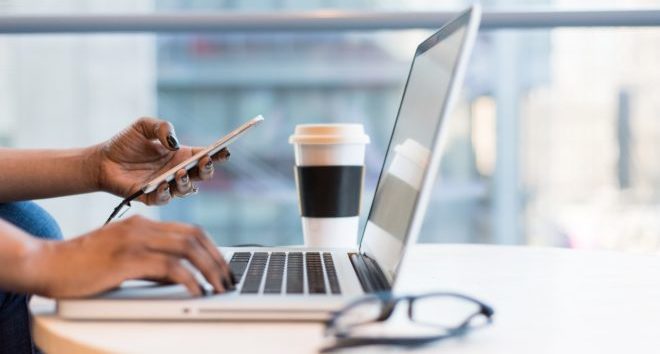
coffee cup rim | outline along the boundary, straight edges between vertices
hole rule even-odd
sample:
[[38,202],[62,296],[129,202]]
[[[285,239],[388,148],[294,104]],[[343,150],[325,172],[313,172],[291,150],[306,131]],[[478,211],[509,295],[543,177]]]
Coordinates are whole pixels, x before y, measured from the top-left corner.
[[319,135],[296,136],[292,135],[289,139],[289,144],[316,145],[339,144],[347,144],[362,145],[371,143],[369,137],[365,135],[361,136]]
[[294,144],[307,144],[311,145],[318,144],[370,144],[370,137],[364,133],[363,125],[358,123],[330,123],[328,124],[300,124],[296,126],[295,131],[289,138],[289,143]]

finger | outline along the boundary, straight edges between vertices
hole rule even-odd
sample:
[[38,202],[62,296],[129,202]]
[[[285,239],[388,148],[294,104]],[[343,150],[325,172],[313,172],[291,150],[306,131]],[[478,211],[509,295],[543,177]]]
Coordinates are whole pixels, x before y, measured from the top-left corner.
[[136,278],[145,278],[165,281],[184,285],[190,294],[194,296],[201,296],[204,292],[192,273],[181,264],[181,260],[177,257],[163,254],[152,253],[141,257],[140,262],[141,266],[145,268]]
[[149,140],[158,139],[161,143],[161,144],[170,150],[174,151],[179,149],[179,142],[172,124],[167,121],[155,118],[147,117],[143,117],[137,121],[136,126],[141,133]]
[[198,232],[195,235],[200,243],[205,247],[207,251],[220,266],[223,272],[223,274],[230,282],[232,286],[237,284],[238,281],[232,272],[229,266],[219,250],[216,245],[206,232],[201,228],[197,227]]
[[192,192],[193,186],[190,177],[185,169],[180,169],[175,175],[175,188],[173,192],[174,196],[181,196],[186,195]]
[[168,203],[172,199],[170,185],[166,182],[160,184],[158,188],[154,191],[146,195],[146,205],[163,205]]
[[201,286],[197,281],[191,271],[187,269],[181,264],[180,260],[174,257],[170,257],[168,263],[167,267],[168,271],[166,277],[166,278],[175,283],[181,284],[185,286],[191,295],[196,296],[202,296],[204,292]]
[[154,237],[150,237],[145,240],[145,244],[150,250],[158,252],[164,252],[168,254],[187,259],[193,265],[197,268],[218,293],[226,291],[225,286],[222,281],[223,277],[223,272],[219,265],[214,261],[212,257],[205,248],[197,239],[194,235],[186,234],[182,234],[170,231],[169,233],[159,233]]
[[170,231],[168,232],[175,231],[181,234],[189,235],[193,235],[197,240],[206,250],[216,264],[220,267],[222,275],[221,281],[226,289],[231,289],[237,282],[237,281],[231,272],[230,268],[226,261],[214,243],[205,231],[200,227],[177,223],[159,223],[159,226],[163,232]]
[[203,180],[207,180],[212,178],[214,171],[213,161],[212,160],[209,156],[205,156],[199,160],[198,167],[197,166],[198,173],[198,177]]
[[224,148],[212,156],[211,157],[214,162],[224,161],[229,160],[229,159],[231,155],[230,151],[226,148]]
[[[213,163],[222,162],[228,160],[231,153],[225,148],[224,148],[212,156],[211,159]],[[201,177],[200,172],[204,171],[202,163],[208,164],[208,160],[204,159],[203,162],[201,158],[198,164],[198,168],[194,169],[189,172],[190,177],[194,180],[207,179]],[[191,153],[195,154],[203,148],[193,148]],[[214,169],[211,170],[214,171]],[[212,172],[211,175],[212,177]]]
[[[231,155],[230,151],[226,148],[224,148],[219,151],[211,156],[212,160],[215,162],[220,162],[225,161],[229,159]],[[204,147],[193,147],[192,149],[192,153],[193,155],[198,153],[204,149]]]

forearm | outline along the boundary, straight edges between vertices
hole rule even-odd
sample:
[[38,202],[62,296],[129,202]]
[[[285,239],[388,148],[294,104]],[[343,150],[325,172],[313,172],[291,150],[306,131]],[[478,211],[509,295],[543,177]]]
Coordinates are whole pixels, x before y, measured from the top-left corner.
[[35,272],[36,265],[30,264],[30,260],[34,258],[34,254],[40,251],[48,241],[44,241],[31,236],[12,225],[0,219],[0,289],[13,292],[22,293],[37,293],[39,286],[34,276],[38,271]]
[[0,202],[5,202],[56,197],[90,192],[98,190],[97,175],[98,171],[95,147],[82,149],[52,150],[32,150],[0,149]]

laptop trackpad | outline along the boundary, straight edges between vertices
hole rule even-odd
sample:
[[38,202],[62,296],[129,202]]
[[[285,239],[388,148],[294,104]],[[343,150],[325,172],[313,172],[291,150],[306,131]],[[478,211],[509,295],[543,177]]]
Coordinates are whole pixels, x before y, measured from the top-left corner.
[[[131,281],[126,281],[118,288],[99,295],[98,298],[111,299],[188,299],[193,298],[184,286],[179,284],[166,284],[166,285],[155,282],[142,280],[129,280]],[[204,289],[207,291],[210,289]]]

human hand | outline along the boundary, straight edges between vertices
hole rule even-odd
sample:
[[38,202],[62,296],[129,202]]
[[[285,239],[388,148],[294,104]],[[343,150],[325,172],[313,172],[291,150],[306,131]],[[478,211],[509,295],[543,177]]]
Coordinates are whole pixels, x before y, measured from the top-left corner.
[[183,284],[193,296],[201,296],[203,292],[194,276],[181,262],[187,260],[198,269],[218,293],[233,289],[235,284],[234,279],[226,262],[216,247],[200,228],[178,223],[168,223],[153,221],[140,216],[133,216],[76,238],[61,242],[44,242],[32,252],[25,262],[27,275],[33,285],[29,287],[37,294],[55,298],[74,298],[87,296],[111,289],[119,285],[122,281],[132,279],[145,279]]
[[[152,179],[160,175],[200,151],[201,147],[180,146],[172,124],[161,119],[146,118],[141,118],[106,142],[95,147],[93,157],[96,161],[93,165],[98,167],[97,179],[99,189],[125,198],[137,191]],[[212,156],[205,156],[199,160],[198,167],[189,174],[183,169],[179,170],[175,175],[175,180],[169,183],[163,183],[154,191],[137,199],[148,205],[160,205],[168,203],[173,196],[185,196],[196,191],[193,180],[206,180],[212,177],[214,170],[213,162],[229,159],[230,153],[226,148]]]

